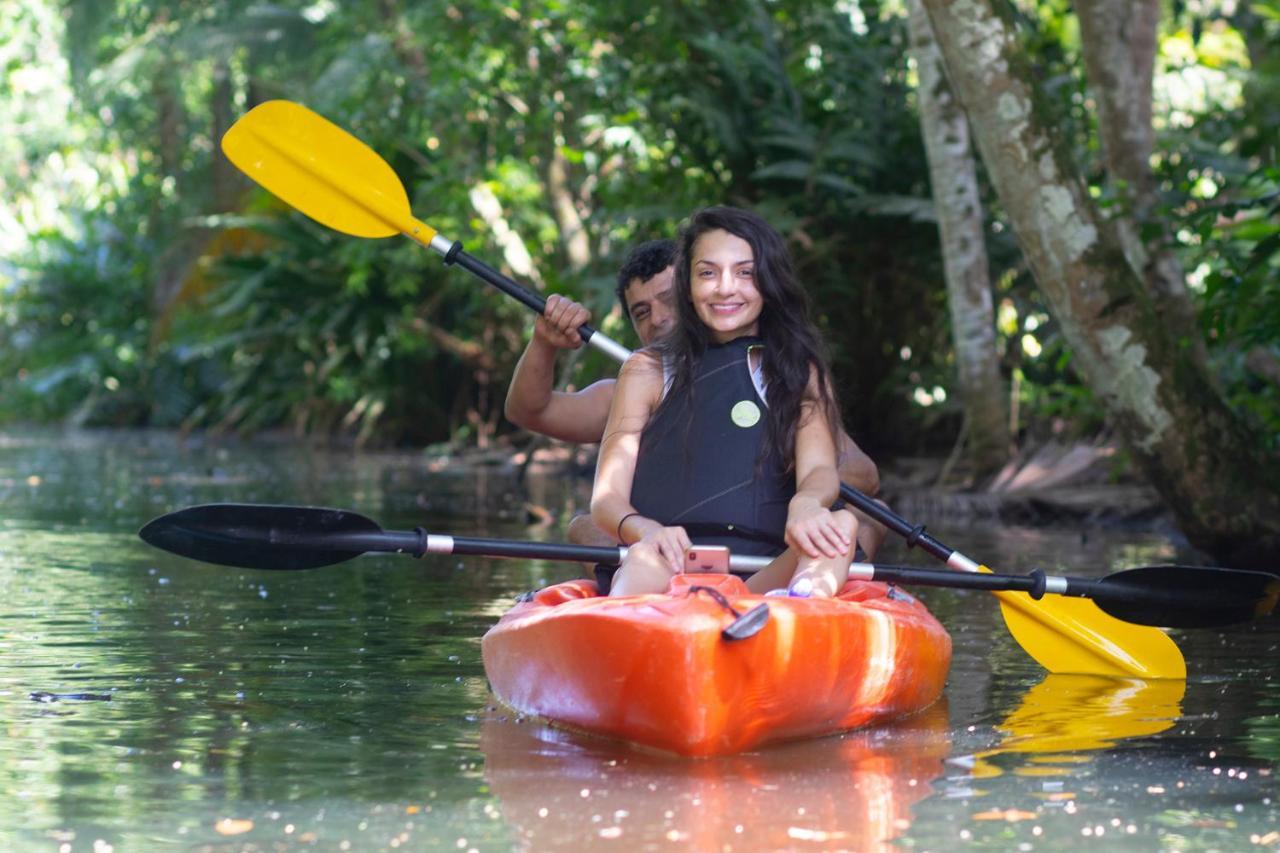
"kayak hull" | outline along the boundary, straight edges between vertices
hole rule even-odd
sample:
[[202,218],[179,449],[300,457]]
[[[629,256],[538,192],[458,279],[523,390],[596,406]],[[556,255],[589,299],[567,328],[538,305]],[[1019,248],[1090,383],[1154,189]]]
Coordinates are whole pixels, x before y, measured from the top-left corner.
[[[688,756],[731,754],[771,742],[826,735],[907,715],[931,705],[942,692],[951,657],[951,640],[937,620],[914,598],[881,584],[853,580],[832,599],[768,598],[751,594],[739,578],[723,575],[677,575],[665,595],[599,597],[593,582],[581,579],[549,587],[511,609],[482,639],[484,668],[496,697],[514,710],[568,726]],[[740,613],[767,602],[770,617],[757,635],[729,641],[720,632],[736,618],[714,595],[698,588],[712,587]]]

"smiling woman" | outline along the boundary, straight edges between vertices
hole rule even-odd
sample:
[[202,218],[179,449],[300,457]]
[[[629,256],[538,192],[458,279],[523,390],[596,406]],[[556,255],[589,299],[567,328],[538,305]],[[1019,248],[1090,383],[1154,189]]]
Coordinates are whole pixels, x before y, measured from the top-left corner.
[[710,332],[711,339],[718,343],[726,343],[739,335],[757,335],[763,302],[755,281],[755,264],[752,249],[747,241],[727,231],[715,230],[702,235],[695,243],[692,261],[693,274],[691,295],[694,311]]
[[844,582],[858,526],[854,515],[833,505],[840,485],[835,467],[836,406],[819,336],[809,316],[809,301],[795,277],[783,238],[755,213],[715,206],[696,213],[680,236],[674,282],[675,328],[662,341],[632,357],[621,371],[601,449],[593,499],[593,518],[602,530],[616,530],[619,541],[632,545],[613,585],[613,595],[660,591],[683,569],[683,557],[692,540],[777,559],[748,582],[756,592],[785,586],[794,595],[832,596]]

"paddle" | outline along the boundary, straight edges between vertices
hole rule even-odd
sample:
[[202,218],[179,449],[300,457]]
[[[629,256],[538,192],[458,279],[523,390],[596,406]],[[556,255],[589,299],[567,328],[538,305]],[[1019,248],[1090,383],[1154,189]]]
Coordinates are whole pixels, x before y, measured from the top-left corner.
[[[307,108],[285,101],[272,101],[256,107],[236,122],[223,138],[223,149],[230,160],[260,184],[308,216],[339,231],[363,237],[386,237],[400,232],[444,255],[446,263],[456,263],[541,314],[546,301],[464,253],[459,243],[449,241],[411,215],[405,189],[389,165],[359,140]],[[1174,642],[1157,629],[1135,627],[1108,616],[1086,600],[1054,598],[1037,601],[1020,592],[999,592],[1003,616],[1013,636],[1033,658],[1050,671],[1124,676],[1185,678],[1185,660]],[[935,541],[857,491],[843,485],[842,495],[864,512],[945,561],[950,567],[970,572],[990,571]],[[580,331],[584,338],[622,362],[630,352],[585,326]]]
[[[1126,623],[1138,620],[1120,620],[1082,599],[1061,597],[1039,601],[1015,592],[996,592],[1007,628],[1023,649],[1050,672],[1108,675],[1149,678],[1186,678],[1185,658],[1174,642],[1163,632]],[[992,571],[927,534],[923,525],[913,526],[902,517],[847,484],[841,484],[841,496],[858,509],[904,538],[909,548],[918,546],[956,571],[985,574]],[[1154,574],[1148,592],[1153,595],[1166,577]],[[1046,587],[1046,592],[1063,593],[1056,583]],[[1213,601],[1213,588],[1207,589],[1203,601]],[[1191,587],[1199,582],[1188,577]],[[1171,575],[1166,580],[1177,583]]]
[[[151,545],[195,560],[238,567],[273,570],[309,569],[344,562],[366,552],[394,552],[420,557],[428,553],[619,564],[627,552],[625,547],[598,547],[430,534],[421,528],[411,531],[385,531],[373,520],[349,511],[325,508],[244,504],[208,504],[183,509],[152,520],[139,533]],[[1271,613],[1280,592],[1280,578],[1264,573],[1179,566],[1162,566],[1131,569],[1097,579],[1053,577],[1038,571],[1025,575],[964,572],[858,563],[851,566],[850,577],[894,583],[992,591],[1022,591],[1038,599],[1047,592],[1086,598],[1116,618],[1141,625],[1189,628],[1212,627],[1251,620]],[[730,567],[740,571],[754,571],[766,566],[769,558],[734,556]]]
[[[540,314],[545,310],[545,299],[466,253],[460,242],[451,241],[412,215],[406,190],[391,166],[360,140],[305,107],[287,100],[272,100],[259,105],[237,121],[224,135],[220,145],[228,159],[255,181],[293,207],[326,226],[354,236],[379,239],[400,233],[441,254],[446,265],[457,264]],[[585,323],[578,331],[584,341],[622,362],[631,352]]]

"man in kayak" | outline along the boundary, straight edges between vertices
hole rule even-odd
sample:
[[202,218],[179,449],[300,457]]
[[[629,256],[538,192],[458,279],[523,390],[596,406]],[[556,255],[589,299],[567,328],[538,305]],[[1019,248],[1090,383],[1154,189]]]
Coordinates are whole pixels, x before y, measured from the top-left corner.
[[[580,390],[570,392],[554,390],[556,358],[561,350],[579,348],[583,343],[576,329],[591,320],[586,307],[557,293],[548,297],[544,314],[535,320],[534,332],[514,372],[505,403],[505,417],[518,426],[566,442],[582,444],[600,443],[617,381],[612,378],[600,380]],[[616,277],[616,295],[624,316],[629,319],[642,346],[648,346],[672,327],[675,315],[671,300],[676,246],[673,240],[653,240],[638,245],[629,252]],[[838,435],[839,471],[842,481],[873,497],[879,490],[878,467],[841,428]],[[583,514],[572,519],[567,533],[570,541],[580,544],[611,546],[618,544]],[[873,559],[887,531],[859,513],[859,546],[868,559]]]

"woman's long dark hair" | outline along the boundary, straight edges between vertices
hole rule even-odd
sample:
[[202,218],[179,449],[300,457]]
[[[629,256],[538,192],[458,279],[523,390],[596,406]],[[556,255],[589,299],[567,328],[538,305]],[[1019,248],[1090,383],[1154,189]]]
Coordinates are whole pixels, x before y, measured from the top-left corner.
[[795,440],[803,405],[808,399],[811,367],[818,371],[817,415],[826,418],[835,437],[838,411],[833,395],[830,372],[821,336],[811,318],[810,298],[797,280],[784,239],[757,213],[718,205],[695,212],[678,237],[673,286],[676,321],[673,330],[654,346],[672,369],[672,384],[665,402],[683,393],[692,393],[694,368],[711,341],[709,331],[693,309],[691,295],[693,251],[699,236],[720,229],[747,241],[753,253],[756,286],[764,299],[759,321],[759,334],[764,344],[763,371],[767,385],[768,405],[765,448],[778,448],[785,469],[791,470],[795,461]]

